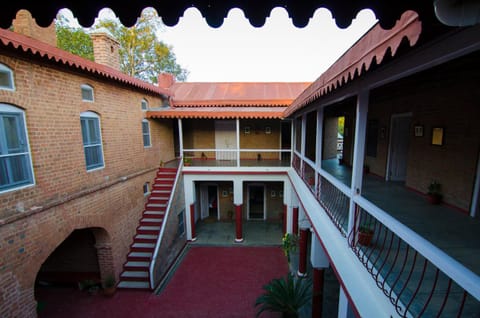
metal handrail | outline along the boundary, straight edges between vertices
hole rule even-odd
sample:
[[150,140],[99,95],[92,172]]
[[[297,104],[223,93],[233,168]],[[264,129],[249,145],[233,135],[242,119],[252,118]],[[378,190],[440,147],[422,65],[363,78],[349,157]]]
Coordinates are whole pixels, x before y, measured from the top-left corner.
[[172,202],[173,195],[177,186],[179,178],[181,174],[183,165],[183,161],[181,157],[180,157],[175,178],[174,183],[172,187],[172,191],[166,208],[165,213],[162,224],[152,257],[152,260],[150,264],[149,272],[150,284],[151,288],[154,288],[153,275],[154,268],[163,237],[167,221],[170,213]]

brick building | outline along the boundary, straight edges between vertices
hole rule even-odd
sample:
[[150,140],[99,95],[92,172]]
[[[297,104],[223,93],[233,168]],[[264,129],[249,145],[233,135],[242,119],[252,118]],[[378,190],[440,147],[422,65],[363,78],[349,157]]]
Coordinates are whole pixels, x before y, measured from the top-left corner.
[[[81,59],[34,39],[0,29],[0,95],[2,175],[0,227],[0,314],[4,316],[35,316],[35,282],[66,277],[103,279],[108,273],[147,289],[155,287],[186,243],[196,239],[195,224],[204,218],[235,222],[235,243],[244,241],[242,225],[251,220],[283,222],[286,232],[300,235],[300,258],[308,258],[306,241],[310,241],[310,259],[316,291],[324,268],[331,265],[341,286],[338,317],[395,317],[433,315],[475,317],[480,310],[479,246],[477,241],[480,187],[480,120],[478,102],[480,26],[449,28],[410,11],[404,13],[391,30],[375,26],[313,83],[176,83],[167,75],[162,75],[157,87],[120,74],[114,63],[107,66]],[[425,196],[432,181],[440,182],[443,198],[442,205],[429,205]],[[95,37],[105,44],[103,52],[115,53],[115,41],[103,34]],[[337,149],[338,118],[344,119],[343,148]],[[138,259],[148,264],[142,269],[129,268],[128,261]],[[369,242],[363,240],[365,226],[374,234]],[[142,276],[140,280],[127,279],[129,274]],[[299,275],[305,274],[305,268],[298,268]]]

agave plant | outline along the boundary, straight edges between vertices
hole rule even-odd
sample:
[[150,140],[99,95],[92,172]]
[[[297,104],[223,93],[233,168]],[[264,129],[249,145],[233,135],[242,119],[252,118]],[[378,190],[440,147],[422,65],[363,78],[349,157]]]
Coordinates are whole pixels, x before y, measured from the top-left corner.
[[285,277],[271,280],[267,285],[263,286],[265,293],[258,297],[255,303],[255,307],[260,306],[257,311],[256,317],[260,316],[262,312],[267,311],[283,313],[283,317],[298,317],[298,312],[303,306],[311,304],[312,294],[312,283],[310,279],[306,278],[296,278],[291,274],[289,274]]

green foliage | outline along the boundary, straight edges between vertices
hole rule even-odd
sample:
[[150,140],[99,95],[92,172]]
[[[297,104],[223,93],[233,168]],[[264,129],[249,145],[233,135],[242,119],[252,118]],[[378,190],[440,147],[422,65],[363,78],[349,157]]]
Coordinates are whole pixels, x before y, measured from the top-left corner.
[[428,194],[433,195],[441,195],[441,184],[434,180],[429,185],[428,190]]
[[70,20],[69,22],[65,16],[59,15],[56,20],[56,24],[57,46],[61,49],[90,60],[94,60],[93,48],[93,44],[91,39],[89,35],[81,28],[77,28],[70,26]]
[[115,277],[113,275],[109,275],[105,278],[104,283],[104,288],[111,288],[115,286],[116,282]]
[[288,274],[286,277],[272,280],[262,288],[266,291],[262,295],[258,297],[255,303],[255,307],[260,306],[257,310],[256,317],[259,317],[263,311],[279,312],[293,316],[297,315],[299,310],[304,306],[311,304],[312,292],[312,283],[310,279],[306,278],[295,278],[292,274]]
[[[125,27],[118,18],[104,17],[98,20],[91,29],[105,28],[111,33],[120,44],[119,54],[120,54],[120,65],[122,72],[129,75],[151,83],[158,83],[158,74],[166,72],[173,74],[178,81],[186,81],[189,72],[176,63],[176,57],[171,47],[159,40],[157,35],[161,29],[163,25],[160,18],[154,9],[146,8],[142,13],[136,24],[129,28]],[[76,28],[72,27],[70,21],[62,15],[58,15],[56,22],[56,27],[58,47],[62,49],[91,60],[94,60],[93,45],[90,37],[86,31],[81,28]]]
[[159,74],[163,72],[171,73],[180,81],[185,81],[189,72],[177,64],[175,55],[171,47],[159,40],[157,36],[162,26],[161,20],[154,9],[146,8],[142,13],[136,24],[129,28],[125,27],[118,19],[107,19],[99,20],[93,28],[106,28],[120,43],[121,68],[123,72],[131,76],[136,77],[148,82],[157,83]]
[[285,234],[282,239],[282,249],[286,257],[287,257],[288,263],[290,263],[290,256],[291,252],[295,252],[297,250],[298,244],[298,238],[295,234],[285,233]]
[[338,124],[337,126],[338,132],[340,135],[344,136],[344,132],[345,118],[343,115],[342,117],[338,117]]

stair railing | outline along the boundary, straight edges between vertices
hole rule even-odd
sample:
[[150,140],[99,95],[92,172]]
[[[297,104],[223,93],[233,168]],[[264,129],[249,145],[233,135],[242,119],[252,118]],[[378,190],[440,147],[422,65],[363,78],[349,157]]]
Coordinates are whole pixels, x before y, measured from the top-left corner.
[[159,233],[150,265],[149,270],[149,274],[150,286],[152,290],[154,287],[153,273],[155,268],[156,261],[162,241],[165,229],[170,212],[174,194],[176,193],[177,184],[182,171],[183,163],[182,165],[183,161],[181,157],[178,163],[177,170],[171,193],[169,198],[162,223],[161,228]]

